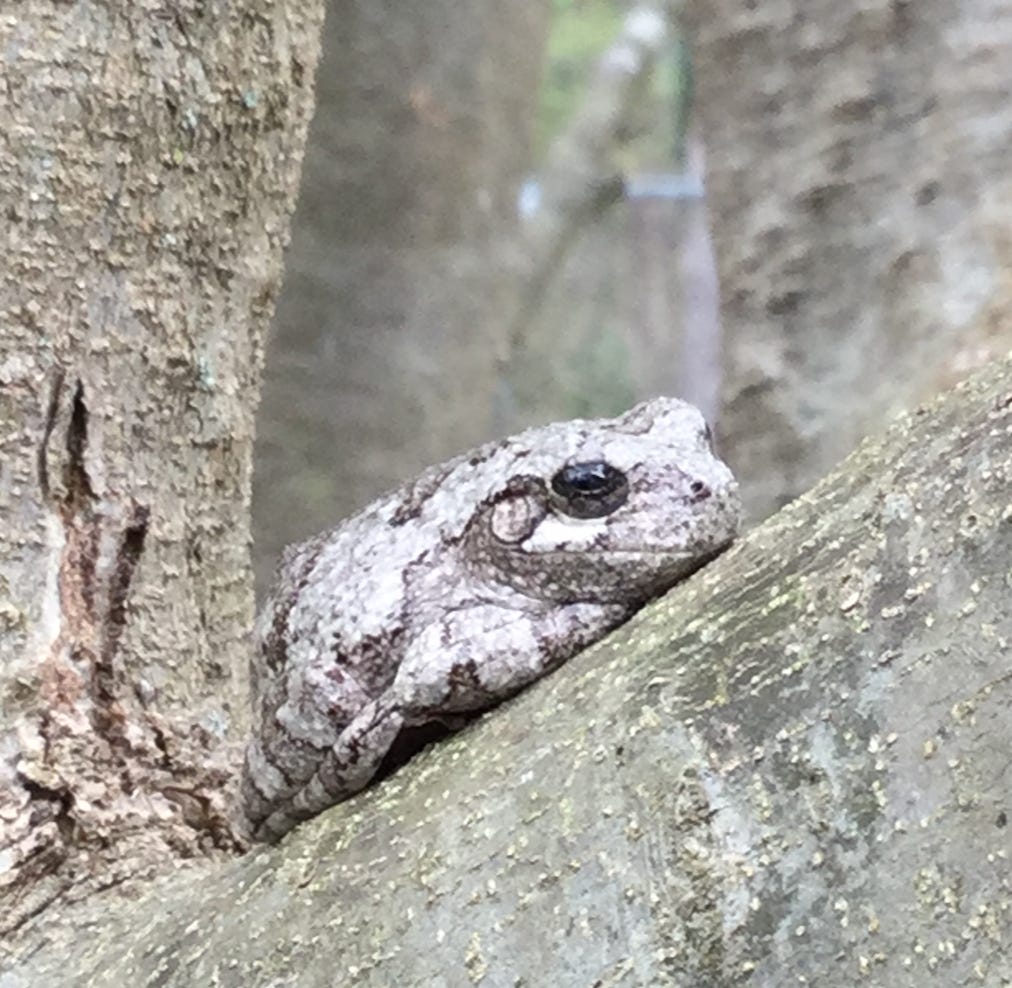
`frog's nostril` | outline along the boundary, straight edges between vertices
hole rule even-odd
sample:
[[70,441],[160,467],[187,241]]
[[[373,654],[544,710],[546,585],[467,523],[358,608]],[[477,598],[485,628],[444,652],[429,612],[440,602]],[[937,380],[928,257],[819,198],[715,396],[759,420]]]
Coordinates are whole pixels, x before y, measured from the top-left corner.
[[710,497],[712,492],[709,486],[701,480],[696,480],[690,483],[689,488],[693,501],[696,502],[704,500]]

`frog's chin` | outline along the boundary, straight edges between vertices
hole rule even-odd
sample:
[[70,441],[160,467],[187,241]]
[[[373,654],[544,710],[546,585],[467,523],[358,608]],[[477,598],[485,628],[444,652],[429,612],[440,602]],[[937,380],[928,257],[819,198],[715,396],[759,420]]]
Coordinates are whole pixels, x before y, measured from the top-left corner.
[[608,553],[608,560],[617,560],[619,564],[594,571],[596,579],[566,588],[557,603],[596,603],[636,609],[648,601],[660,596],[710,562],[730,545],[731,538],[710,550],[701,550],[697,547],[677,553],[630,549],[619,553]]

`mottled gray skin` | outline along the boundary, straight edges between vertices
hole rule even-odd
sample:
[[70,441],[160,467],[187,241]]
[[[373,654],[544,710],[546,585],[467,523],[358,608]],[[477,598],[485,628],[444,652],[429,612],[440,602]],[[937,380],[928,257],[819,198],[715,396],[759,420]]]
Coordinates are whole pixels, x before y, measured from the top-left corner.
[[[409,484],[382,497],[334,529],[287,550],[258,621],[254,683],[260,706],[260,724],[247,749],[241,799],[246,824],[255,839],[273,841],[304,819],[354,794],[368,783],[403,728],[435,721],[459,727],[462,716],[494,705],[561,664],[728,545],[737,532],[740,511],[737,486],[728,468],[714,455],[706,422],[694,407],[673,399],[657,398],[611,420],[565,422],[528,430],[431,468]],[[587,501],[602,517],[574,517],[572,485],[552,486],[558,470],[574,464],[610,465],[609,484],[624,475],[628,494]]]

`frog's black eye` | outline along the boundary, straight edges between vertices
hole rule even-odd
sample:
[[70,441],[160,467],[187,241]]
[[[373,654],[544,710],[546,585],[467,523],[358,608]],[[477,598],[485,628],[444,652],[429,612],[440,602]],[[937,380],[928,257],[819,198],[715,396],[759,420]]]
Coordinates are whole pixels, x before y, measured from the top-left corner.
[[628,479],[623,472],[603,461],[591,461],[564,466],[552,477],[551,486],[553,505],[560,511],[569,516],[581,519],[600,518],[612,513],[625,503],[629,490]]

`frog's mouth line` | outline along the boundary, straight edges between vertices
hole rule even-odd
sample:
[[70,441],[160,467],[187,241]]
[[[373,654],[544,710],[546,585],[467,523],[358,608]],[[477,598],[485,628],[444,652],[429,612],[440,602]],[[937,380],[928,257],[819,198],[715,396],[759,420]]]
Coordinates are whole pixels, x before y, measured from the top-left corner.
[[[734,541],[737,536],[730,536],[701,556],[697,550],[685,549],[677,553],[665,549],[652,546],[617,549],[609,549],[602,551],[602,555],[625,557],[650,557],[665,556],[677,563],[699,558],[702,565],[724,552]],[[541,552],[533,552],[526,553],[532,558],[543,556],[558,556],[585,557],[594,551],[593,547],[584,546],[571,549],[554,549]]]

